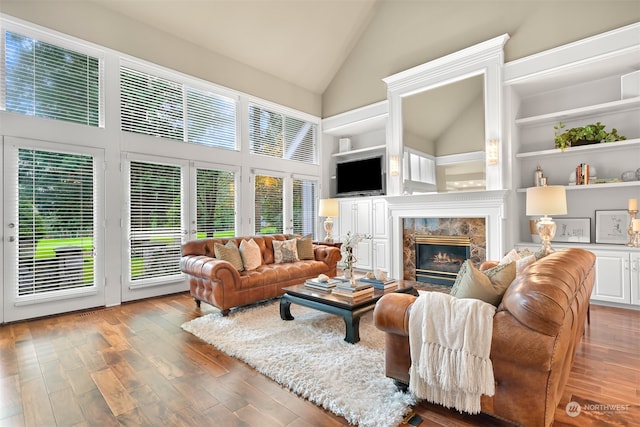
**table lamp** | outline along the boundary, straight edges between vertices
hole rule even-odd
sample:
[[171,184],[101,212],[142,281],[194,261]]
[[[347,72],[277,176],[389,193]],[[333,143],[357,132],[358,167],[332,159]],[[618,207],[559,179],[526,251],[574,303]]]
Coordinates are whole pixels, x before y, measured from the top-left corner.
[[326,235],[325,242],[333,243],[333,237],[332,233],[333,229],[333,222],[332,217],[335,217],[339,215],[339,203],[337,199],[320,199],[319,208],[319,217],[326,217],[324,224],[324,228]]
[[542,242],[542,247],[547,255],[555,251],[551,247],[550,242],[555,235],[556,229],[556,224],[549,215],[567,215],[566,191],[564,186],[542,186],[528,188],[526,192],[526,216],[543,215],[537,222],[536,228]]

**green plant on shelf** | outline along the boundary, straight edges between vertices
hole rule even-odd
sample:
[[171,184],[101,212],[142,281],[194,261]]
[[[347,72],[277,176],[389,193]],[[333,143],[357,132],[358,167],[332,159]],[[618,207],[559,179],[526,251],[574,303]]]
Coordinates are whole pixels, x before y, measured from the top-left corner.
[[610,132],[605,131],[606,126],[598,122],[580,127],[575,127],[567,130],[563,133],[559,133],[560,130],[565,128],[565,124],[560,122],[554,126],[555,134],[555,147],[559,148],[563,151],[568,147],[594,143],[611,142],[626,140],[625,136],[619,135],[616,128],[612,128]]

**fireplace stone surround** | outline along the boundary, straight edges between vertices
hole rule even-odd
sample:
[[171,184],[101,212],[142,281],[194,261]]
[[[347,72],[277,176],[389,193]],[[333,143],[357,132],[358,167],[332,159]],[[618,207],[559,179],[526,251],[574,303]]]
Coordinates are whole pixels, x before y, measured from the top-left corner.
[[401,277],[405,279],[415,280],[415,233],[442,235],[465,235],[470,237],[470,258],[476,265],[487,259],[500,259],[504,253],[505,241],[506,201],[509,190],[488,191],[392,196],[386,198],[390,222],[390,246],[391,250],[390,271],[391,277]]

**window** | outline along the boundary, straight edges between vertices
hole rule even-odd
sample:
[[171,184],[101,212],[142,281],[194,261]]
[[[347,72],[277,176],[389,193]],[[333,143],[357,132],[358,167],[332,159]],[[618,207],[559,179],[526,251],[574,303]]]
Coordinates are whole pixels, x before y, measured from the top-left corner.
[[19,297],[77,288],[94,286],[94,278],[94,162],[92,156],[22,148],[18,149],[18,222],[18,280],[17,293]]
[[236,101],[216,94],[194,88],[178,82],[159,77],[122,66],[121,71],[121,108],[122,130],[126,131],[232,150],[236,148]]
[[3,87],[6,111],[94,126],[101,126],[101,89],[101,66],[100,59],[37,40],[9,31],[4,31],[5,46]]
[[188,142],[200,144],[220,148],[232,150],[236,150],[236,102],[230,99],[211,93],[188,87],[187,92]]
[[298,179],[293,179],[293,233],[303,235],[314,234],[317,215],[316,202],[317,204],[317,183],[314,181]]
[[273,112],[251,104],[249,114],[249,125],[250,153],[272,157],[298,161],[310,164],[318,164],[316,144],[316,128],[314,124]]
[[179,265],[180,257],[180,249],[184,228],[182,218],[183,195],[182,184],[182,168],[178,166],[136,161],[131,161],[130,168],[129,201],[130,199],[129,226],[130,280],[133,284],[141,284],[150,279],[174,278],[181,273]]
[[121,130],[182,141],[184,128],[182,88],[180,84],[131,69],[121,66],[120,78],[121,92]]
[[279,234],[283,232],[283,178],[263,175],[256,175],[254,188],[255,192],[255,234]]
[[231,237],[235,235],[235,174],[232,172],[217,170],[205,169],[197,169],[196,176],[196,201],[197,205],[196,234],[197,238],[218,237]]

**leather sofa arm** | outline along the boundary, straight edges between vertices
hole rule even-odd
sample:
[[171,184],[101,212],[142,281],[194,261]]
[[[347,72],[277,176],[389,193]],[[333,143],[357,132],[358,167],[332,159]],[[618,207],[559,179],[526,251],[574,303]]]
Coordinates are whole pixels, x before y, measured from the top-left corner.
[[202,255],[188,255],[182,257],[180,263],[181,270],[185,273],[195,277],[207,279],[213,282],[219,282],[226,286],[231,286],[236,289],[240,289],[240,276],[237,270],[230,262]]
[[385,295],[378,300],[374,309],[374,323],[377,328],[385,332],[404,336],[408,336],[409,330],[409,318],[411,307],[417,297],[409,294],[399,293],[391,293]]
[[315,260],[324,262],[326,264],[331,268],[335,267],[340,260],[342,256],[339,248],[331,246],[318,245],[314,245],[314,252]]

